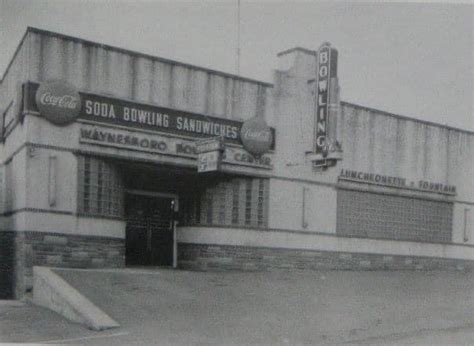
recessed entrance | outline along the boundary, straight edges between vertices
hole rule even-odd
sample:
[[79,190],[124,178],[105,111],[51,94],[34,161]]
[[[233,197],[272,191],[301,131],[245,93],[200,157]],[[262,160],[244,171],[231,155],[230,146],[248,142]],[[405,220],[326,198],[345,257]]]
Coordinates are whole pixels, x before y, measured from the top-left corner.
[[174,253],[174,228],[173,215],[176,199],[170,196],[147,194],[127,193],[125,202],[126,218],[126,265],[163,266],[172,266]]

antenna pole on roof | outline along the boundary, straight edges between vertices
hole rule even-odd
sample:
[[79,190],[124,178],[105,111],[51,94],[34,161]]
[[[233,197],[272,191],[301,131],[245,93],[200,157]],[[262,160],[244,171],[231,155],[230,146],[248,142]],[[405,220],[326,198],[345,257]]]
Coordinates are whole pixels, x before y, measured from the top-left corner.
[[238,4],[237,19],[237,41],[236,60],[236,72],[240,77],[240,0],[236,0],[238,1],[237,6]]

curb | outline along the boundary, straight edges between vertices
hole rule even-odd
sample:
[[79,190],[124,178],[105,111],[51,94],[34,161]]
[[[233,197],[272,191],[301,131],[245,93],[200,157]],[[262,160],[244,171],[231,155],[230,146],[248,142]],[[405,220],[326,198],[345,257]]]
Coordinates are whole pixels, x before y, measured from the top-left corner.
[[98,331],[119,327],[119,324],[95,305],[58,275],[53,272],[50,268],[34,266],[33,269],[33,303],[37,305],[45,307],[58,313],[71,321],[85,325],[90,329]]
[[0,299],[0,307],[6,306],[7,307],[21,307],[26,305],[24,301],[18,300],[12,300],[4,299]]

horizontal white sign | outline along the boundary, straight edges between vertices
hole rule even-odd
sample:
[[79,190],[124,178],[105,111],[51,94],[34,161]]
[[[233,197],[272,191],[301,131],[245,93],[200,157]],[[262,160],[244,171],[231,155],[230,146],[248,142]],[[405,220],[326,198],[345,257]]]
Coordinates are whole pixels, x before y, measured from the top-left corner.
[[[100,126],[82,124],[80,128],[79,142],[84,143],[110,147],[167,155],[179,156],[197,159],[197,154],[195,141],[173,137],[134,131],[124,130]],[[243,149],[230,146],[226,146],[222,158],[222,162],[226,163],[265,169],[273,169],[272,159],[269,153],[257,158],[252,155]]]

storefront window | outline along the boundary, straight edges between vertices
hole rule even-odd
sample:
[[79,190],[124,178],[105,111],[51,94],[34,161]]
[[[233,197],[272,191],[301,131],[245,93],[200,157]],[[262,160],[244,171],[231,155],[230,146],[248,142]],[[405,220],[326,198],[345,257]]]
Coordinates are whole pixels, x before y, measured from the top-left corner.
[[373,193],[369,192],[339,189],[337,193],[337,224],[336,235],[349,236],[412,241],[439,242],[450,243],[452,238],[453,203],[443,201],[425,200],[417,198]]
[[232,224],[234,225],[238,225],[239,221],[239,206],[240,188],[240,184],[239,180],[236,179],[236,180],[232,182]]
[[252,181],[250,180],[246,180],[245,185],[246,189],[245,190],[246,201],[245,206],[245,224],[247,225],[251,225],[252,221]]
[[103,160],[85,156],[78,157],[79,169],[78,196],[78,213],[83,215],[94,216],[117,217],[123,217],[123,187],[122,180],[119,173],[114,165]]
[[181,221],[183,225],[213,225],[240,226],[266,228],[267,226],[269,183],[268,179],[254,178],[227,178],[227,179],[203,186],[200,190],[180,195]]

